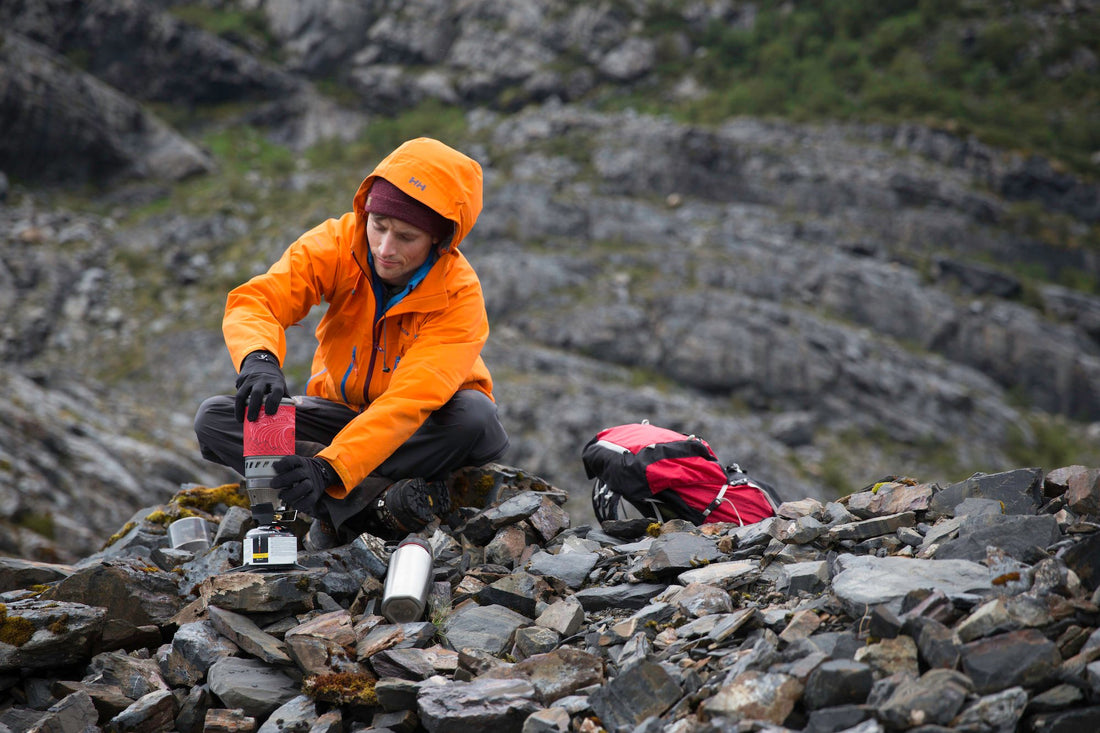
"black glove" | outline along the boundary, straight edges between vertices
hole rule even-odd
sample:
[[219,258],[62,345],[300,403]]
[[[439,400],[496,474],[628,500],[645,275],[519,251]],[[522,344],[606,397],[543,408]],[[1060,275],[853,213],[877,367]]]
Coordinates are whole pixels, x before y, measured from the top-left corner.
[[334,468],[328,462],[321,458],[292,455],[280,459],[274,463],[273,468],[277,475],[271,480],[271,487],[280,490],[280,497],[286,506],[312,515],[326,487],[340,483],[340,479]]
[[289,392],[285,378],[274,355],[264,350],[258,350],[247,355],[242,363],[240,372],[236,382],[235,414],[237,421],[244,423],[246,405],[248,421],[255,421],[259,418],[261,404],[266,405],[266,414],[271,415],[277,412],[281,399]]

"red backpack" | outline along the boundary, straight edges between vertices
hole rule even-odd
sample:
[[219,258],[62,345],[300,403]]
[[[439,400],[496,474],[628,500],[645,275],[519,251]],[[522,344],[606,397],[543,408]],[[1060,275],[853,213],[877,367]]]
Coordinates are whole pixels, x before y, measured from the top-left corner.
[[601,522],[624,518],[620,501],[624,499],[645,516],[654,519],[683,518],[697,525],[715,522],[732,522],[742,525],[754,523],[774,515],[780,500],[774,489],[762,482],[751,479],[734,463],[723,468],[707,441],[643,422],[616,426],[600,432],[583,447],[582,458],[588,478],[595,479],[592,500],[597,519]]

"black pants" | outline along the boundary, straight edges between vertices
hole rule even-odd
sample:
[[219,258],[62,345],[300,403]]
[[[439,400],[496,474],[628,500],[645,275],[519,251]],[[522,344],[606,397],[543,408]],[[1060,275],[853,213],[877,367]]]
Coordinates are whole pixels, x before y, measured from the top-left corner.
[[[434,480],[443,480],[453,471],[464,466],[481,465],[497,460],[504,455],[509,445],[508,437],[500,421],[495,403],[477,390],[459,390],[452,399],[430,415],[423,425],[364,481],[340,501],[324,495],[321,507],[337,527],[365,508],[378,493],[379,478],[391,480],[419,477]],[[235,419],[233,396],[219,395],[207,399],[199,406],[194,425],[199,445],[204,458],[229,467],[244,475],[243,425]],[[296,397],[296,454],[313,455],[332,440],[359,413],[345,406],[317,397]]]

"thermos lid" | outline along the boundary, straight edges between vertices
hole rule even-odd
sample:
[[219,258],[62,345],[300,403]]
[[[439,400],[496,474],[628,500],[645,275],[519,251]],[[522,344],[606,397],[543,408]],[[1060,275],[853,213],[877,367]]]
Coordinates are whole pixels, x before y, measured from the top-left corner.
[[416,545],[421,547],[434,557],[431,545],[428,541],[420,537],[414,536],[409,536],[400,542],[395,550],[407,545]]

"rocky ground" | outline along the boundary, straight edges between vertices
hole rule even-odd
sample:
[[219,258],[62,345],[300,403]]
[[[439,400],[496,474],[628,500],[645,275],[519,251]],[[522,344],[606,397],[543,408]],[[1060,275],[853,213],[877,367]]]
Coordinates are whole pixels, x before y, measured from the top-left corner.
[[[418,621],[391,625],[378,607],[393,543],[368,534],[328,551],[300,552],[295,570],[241,568],[242,538],[253,521],[238,486],[186,487],[166,503],[140,509],[97,553],[69,566],[0,557],[0,731],[310,731],[486,731],[558,732],[877,731],[1087,731],[1100,727],[1100,532],[1100,472],[1082,467],[981,474],[945,487],[892,476],[834,503],[803,499],[782,504],[776,517],[751,525],[622,522],[571,527],[562,490],[507,465],[457,472],[449,482],[462,507],[420,533],[435,550],[434,576],[426,611]],[[165,526],[182,515],[209,521],[213,545],[195,553],[170,548]]]

